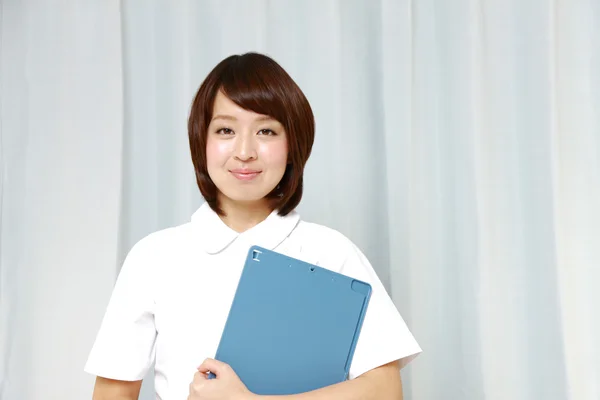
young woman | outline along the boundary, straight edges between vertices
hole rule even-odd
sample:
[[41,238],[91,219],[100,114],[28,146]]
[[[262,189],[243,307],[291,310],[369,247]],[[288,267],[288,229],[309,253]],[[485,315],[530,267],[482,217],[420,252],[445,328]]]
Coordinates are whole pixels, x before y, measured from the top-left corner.
[[[323,389],[284,398],[305,400],[402,399],[402,388],[399,369],[421,351],[367,259],[355,245],[343,235],[326,227],[302,221],[295,210],[302,197],[303,171],[312,148],[315,128],[312,110],[303,93],[287,73],[272,58],[254,53],[228,57],[217,65],[202,84],[193,102],[188,124],[190,149],[199,188],[206,201],[186,224],[154,233],[139,241],[128,254],[117,281],[97,338],[86,365],[86,371],[97,376],[93,399],[138,399],[142,379],[154,361],[156,398],[164,400],[248,400],[260,398],[245,387],[232,368],[211,358],[215,354],[249,247],[255,244],[371,283],[373,290],[347,381]],[[207,370],[216,373],[216,379],[207,380]]]

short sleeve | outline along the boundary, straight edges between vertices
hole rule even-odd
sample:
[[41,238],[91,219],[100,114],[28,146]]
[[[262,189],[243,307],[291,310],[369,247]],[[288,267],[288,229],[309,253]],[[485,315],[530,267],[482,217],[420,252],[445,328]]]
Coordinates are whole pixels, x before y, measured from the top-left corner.
[[372,286],[371,296],[363,324],[350,368],[349,379],[353,379],[373,369],[399,359],[402,368],[420,353],[421,349],[403,319],[368,260],[356,246],[352,245],[350,253],[343,266],[341,273],[368,283]]
[[88,373],[105,378],[128,381],[142,380],[153,363],[155,348],[156,331],[154,319],[154,277],[152,260],[148,243],[142,240],[133,247],[127,256],[118,277],[98,333],[84,369]]

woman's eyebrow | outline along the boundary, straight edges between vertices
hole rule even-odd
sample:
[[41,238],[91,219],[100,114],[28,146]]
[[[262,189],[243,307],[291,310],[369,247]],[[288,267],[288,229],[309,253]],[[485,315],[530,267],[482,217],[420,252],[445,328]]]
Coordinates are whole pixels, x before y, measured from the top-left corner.
[[276,119],[270,116],[266,115],[258,117],[254,120],[257,121],[261,122],[264,121],[277,121]]
[[[214,120],[220,119],[222,120],[233,121],[237,121],[237,118],[233,116],[229,115],[219,114],[220,115],[216,115],[211,119]],[[255,119],[255,121],[261,122],[266,121],[277,121],[276,119],[270,116],[266,115],[262,116],[260,116]]]
[[217,115],[213,117],[212,120],[222,119],[223,120],[234,121],[238,120],[233,116],[229,115]]

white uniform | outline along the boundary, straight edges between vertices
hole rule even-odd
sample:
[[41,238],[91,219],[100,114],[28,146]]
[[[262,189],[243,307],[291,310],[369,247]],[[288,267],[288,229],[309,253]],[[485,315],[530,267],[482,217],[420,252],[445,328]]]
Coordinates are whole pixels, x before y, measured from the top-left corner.
[[249,247],[258,245],[370,283],[373,289],[372,295],[351,366],[349,378],[354,378],[374,368],[399,359],[405,364],[418,354],[421,350],[366,258],[353,243],[339,232],[319,225],[301,221],[296,211],[280,218],[275,211],[265,220],[251,229],[240,234],[227,227],[206,203],[193,215],[190,223],[156,232],[139,241],[128,254],[117,281],[100,329],[85,368],[88,373],[107,378],[130,381],[142,379],[155,360],[155,387],[158,400],[181,400],[187,398],[189,386],[197,367],[206,357],[214,357]]

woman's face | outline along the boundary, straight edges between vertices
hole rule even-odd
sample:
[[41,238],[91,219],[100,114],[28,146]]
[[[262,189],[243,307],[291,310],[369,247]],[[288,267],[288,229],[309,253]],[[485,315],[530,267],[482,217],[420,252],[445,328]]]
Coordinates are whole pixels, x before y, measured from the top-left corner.
[[261,202],[280,182],[285,172],[287,164],[288,148],[286,133],[281,123],[268,116],[255,113],[240,107],[219,91],[216,97],[213,108],[213,116],[208,128],[206,153],[208,174],[218,189],[220,197],[234,202],[253,203]]

